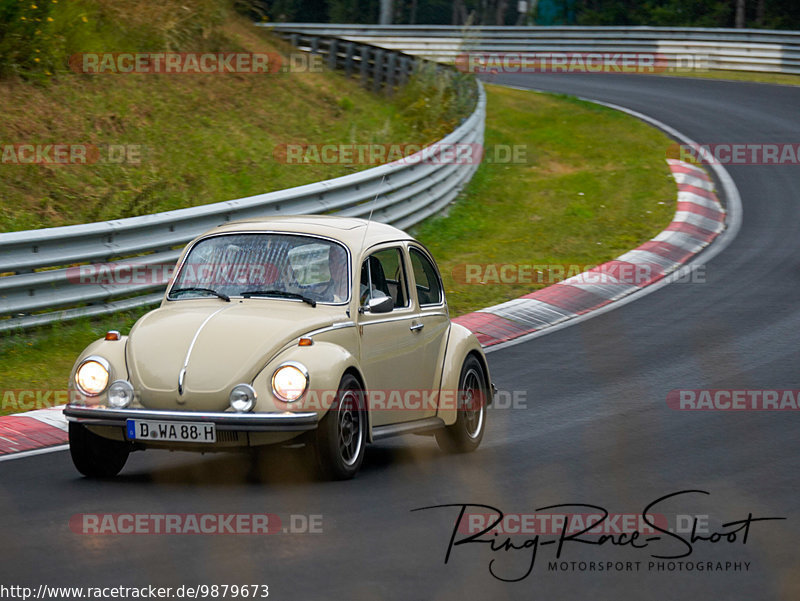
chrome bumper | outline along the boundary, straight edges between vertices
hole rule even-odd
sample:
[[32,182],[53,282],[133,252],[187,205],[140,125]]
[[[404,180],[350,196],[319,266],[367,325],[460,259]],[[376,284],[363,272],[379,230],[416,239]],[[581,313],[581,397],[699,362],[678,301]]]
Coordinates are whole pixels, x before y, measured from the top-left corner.
[[259,432],[280,432],[314,430],[317,426],[317,414],[313,412],[292,413],[288,412],[250,413],[173,411],[162,410],[97,408],[74,405],[67,405],[63,412],[68,421],[86,425],[126,427],[126,420],[135,419],[174,422],[196,422],[214,424],[217,430]]

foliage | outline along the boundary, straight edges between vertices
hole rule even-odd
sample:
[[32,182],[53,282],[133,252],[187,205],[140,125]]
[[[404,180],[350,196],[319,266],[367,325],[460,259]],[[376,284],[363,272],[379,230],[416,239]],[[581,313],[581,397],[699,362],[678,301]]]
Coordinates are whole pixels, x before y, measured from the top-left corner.
[[401,117],[410,127],[411,133],[418,134],[423,139],[431,141],[442,137],[454,129],[463,118],[470,114],[474,107],[475,99],[475,86],[473,77],[450,69],[444,69],[432,63],[423,63],[419,62],[407,85],[400,89],[394,102],[399,108]]
[[140,0],[131,0],[121,3],[110,0],[0,0],[0,78],[15,74],[30,79],[45,79],[49,76],[67,70],[69,57],[73,54],[83,52],[122,52],[146,49],[159,50],[175,50],[191,42],[197,51],[218,51],[220,40],[213,33],[215,27],[224,20],[227,13],[227,5],[213,0],[194,0],[190,3],[179,0],[161,0],[157,3]]
[[[518,13],[518,3],[513,0],[393,0],[392,23],[403,24],[506,25],[633,25],[665,26],[731,27],[735,25],[736,0],[529,0],[527,13]],[[238,0],[238,4],[256,6],[267,19],[276,21],[350,23],[377,23],[380,2],[372,0]],[[795,0],[745,0],[745,26],[784,29],[800,29],[800,4]]]

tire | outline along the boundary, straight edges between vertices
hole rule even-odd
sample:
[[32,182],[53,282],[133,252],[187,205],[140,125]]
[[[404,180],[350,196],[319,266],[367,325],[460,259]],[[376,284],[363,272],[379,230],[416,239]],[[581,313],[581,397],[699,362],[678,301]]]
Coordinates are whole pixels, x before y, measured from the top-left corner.
[[362,464],[367,440],[367,416],[363,401],[364,395],[359,381],[352,374],[345,374],[339,385],[336,400],[320,423],[315,433],[313,448],[322,477],[332,480],[344,480],[353,478]]
[[[469,355],[464,361],[459,380],[459,400],[456,419],[454,424],[443,429],[437,430],[435,434],[438,445],[443,451],[457,453],[471,452],[478,448],[482,440],[485,429],[486,419],[486,406],[491,397],[486,381],[485,371],[480,361],[474,355]],[[471,407],[476,403],[478,407]]]
[[85,476],[93,478],[108,478],[116,476],[123,468],[130,452],[130,445],[125,442],[106,439],[91,432],[86,427],[76,423],[69,423],[69,437],[70,451],[73,462],[78,471]]

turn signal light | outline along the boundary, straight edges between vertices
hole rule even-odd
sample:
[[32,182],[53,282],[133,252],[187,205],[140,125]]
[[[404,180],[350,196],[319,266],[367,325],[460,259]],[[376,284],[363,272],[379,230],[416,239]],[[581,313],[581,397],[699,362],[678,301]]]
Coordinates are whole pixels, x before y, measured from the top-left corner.
[[300,338],[299,341],[298,345],[301,346],[309,346],[313,345],[313,339],[309,338]]
[[112,330],[113,331],[108,331],[105,336],[105,340],[108,341],[116,341],[120,340],[120,333],[121,332]]

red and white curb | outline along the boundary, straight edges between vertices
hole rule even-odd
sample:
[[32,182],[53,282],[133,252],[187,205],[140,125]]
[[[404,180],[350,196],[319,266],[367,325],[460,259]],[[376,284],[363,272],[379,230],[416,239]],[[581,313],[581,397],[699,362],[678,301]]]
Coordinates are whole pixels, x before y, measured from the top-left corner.
[[63,406],[51,407],[53,408],[40,409],[24,413],[0,417],[0,457],[7,455],[32,451],[43,448],[66,443],[68,439],[67,432],[67,423],[63,413]]
[[[586,272],[513,300],[452,319],[473,331],[484,347],[491,347],[553,326],[596,310],[661,280],[684,264],[705,247],[724,230],[726,213],[714,191],[714,185],[704,170],[684,162],[670,159],[668,163],[678,186],[677,209],[673,220],[667,228],[651,240],[615,259]],[[67,423],[61,406],[0,417],[0,460],[35,453],[40,449],[67,443]],[[617,279],[614,274],[638,268],[649,274],[645,280],[631,283]],[[586,276],[595,273],[596,278]]]
[[[513,300],[452,319],[474,332],[484,347],[491,347],[544,329],[593,311],[631,294],[664,278],[678,269],[714,240],[725,228],[725,210],[714,191],[713,182],[703,169],[682,161],[669,159],[668,163],[678,187],[677,209],[671,224],[651,240],[615,259],[586,272]],[[646,275],[632,280],[617,277],[620,273]]]

